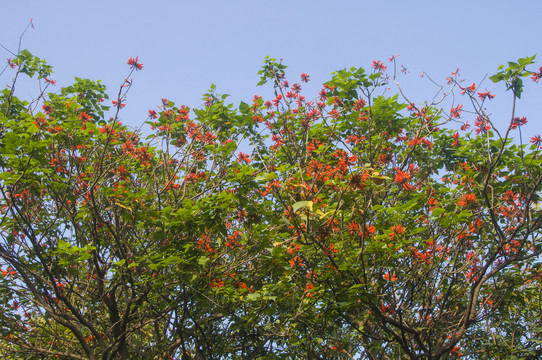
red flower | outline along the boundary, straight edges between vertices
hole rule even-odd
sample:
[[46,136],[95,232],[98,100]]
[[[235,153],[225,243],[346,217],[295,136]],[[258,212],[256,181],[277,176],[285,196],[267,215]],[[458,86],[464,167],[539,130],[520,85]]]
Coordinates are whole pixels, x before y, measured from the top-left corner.
[[301,81],[306,83],[310,81],[309,76],[308,74],[304,73],[302,73],[301,76]]
[[8,61],[8,65],[12,68],[15,68],[16,65],[11,61],[11,58],[10,58],[6,61]]
[[249,156],[249,155],[242,152],[240,152],[237,159],[238,162],[245,162],[243,163],[248,164],[252,161]]
[[512,121],[512,122],[510,126],[511,129],[515,129],[521,126],[526,124],[527,122],[527,121],[526,117],[518,118],[520,117],[515,117]]
[[531,78],[534,82],[538,82],[541,77],[542,79],[542,67],[540,67],[538,72],[533,72]]
[[402,170],[396,169],[396,173],[394,181],[399,184],[403,186],[404,189],[409,191],[414,189],[414,187],[408,183],[412,176],[410,173],[401,171]]
[[390,228],[391,232],[387,235],[390,239],[391,240],[395,239],[396,236],[402,234],[405,230],[406,228],[400,225],[395,225]]
[[464,105],[458,105],[457,107],[453,108],[450,109],[450,116],[454,118],[456,118],[460,117],[460,114],[462,110],[462,106]]
[[488,119],[483,117],[479,115],[475,121],[476,132],[477,136],[479,133],[485,133],[489,130],[491,129],[491,125]]
[[502,198],[505,201],[513,204],[519,197],[519,195],[514,193],[512,190],[507,190]]
[[463,90],[459,93],[462,94],[466,94],[464,93],[471,94],[475,91],[476,87],[474,82],[472,85],[466,88],[462,88],[461,86],[459,87]]
[[55,84],[56,86],[56,80],[51,80],[46,77],[44,77],[44,80],[48,83],[54,86]]
[[394,274],[390,276],[390,275],[391,274],[387,273],[383,275],[383,277],[386,281],[390,281],[394,282],[397,281],[397,276]]
[[240,245],[239,241],[241,237],[241,232],[239,231],[237,231],[233,234],[228,236],[226,243],[225,242],[226,247],[231,248],[235,248],[239,246]]
[[138,58],[137,55],[135,59],[134,60],[131,56],[129,59],[127,63],[133,71],[135,68],[136,72],[138,70],[142,70],[143,68],[143,64],[139,63],[138,62]]
[[468,121],[464,123],[463,124],[460,128],[462,131],[465,131],[469,129],[470,127],[470,123],[469,125]]
[[79,114],[79,118],[84,122],[93,120],[93,118],[87,113],[83,111]]
[[381,304],[379,307],[380,311],[384,314],[388,313],[394,316],[395,312],[391,306],[392,305],[385,305]]
[[350,235],[357,235],[359,232],[359,226],[357,222],[353,221],[351,221],[351,222],[347,224],[347,230]]
[[466,206],[472,204],[474,204],[476,200],[476,198],[475,194],[471,193],[472,194],[466,194],[459,200],[457,204],[460,206]]
[[537,135],[533,137],[531,137],[530,142],[537,145],[537,146],[541,146],[542,144],[542,140],[541,135]]
[[387,68],[383,63],[382,61],[378,60],[373,60],[373,62],[371,66],[374,69],[381,72],[385,71]]
[[282,95],[280,94],[279,93],[273,101],[273,103],[275,107],[278,106],[279,103],[282,98]]
[[116,106],[119,106],[121,108],[125,107],[125,104],[123,104],[121,99],[116,99],[118,100],[112,100],[112,104]]
[[485,88],[486,92],[478,92],[478,95],[482,101],[486,99],[487,98],[492,99],[496,96],[492,94],[486,89]]
[[313,294],[310,292],[313,290],[314,286],[312,283],[307,283],[306,286],[305,290],[306,294],[308,297],[313,298]]
[[289,262],[290,266],[293,268],[295,268],[297,266],[302,266],[304,265],[302,259],[298,256],[294,256]]
[[154,110],[148,110],[149,117],[154,119],[158,118],[157,112]]
[[212,281],[210,286],[213,288],[220,288],[224,286],[224,281],[220,279],[216,279]]
[[53,108],[51,106],[47,105],[43,105],[42,108],[45,114],[47,115],[51,113],[52,111],[53,113]]
[[454,133],[452,137],[453,137],[454,141],[452,145],[454,147],[458,147],[460,146],[459,135],[457,132],[455,133]]

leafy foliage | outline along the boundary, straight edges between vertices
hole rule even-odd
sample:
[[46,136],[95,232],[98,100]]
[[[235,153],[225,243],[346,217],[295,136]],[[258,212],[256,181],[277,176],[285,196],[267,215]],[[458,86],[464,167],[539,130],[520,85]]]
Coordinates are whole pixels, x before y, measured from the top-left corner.
[[[272,83],[275,97],[266,101],[259,96],[235,109],[212,85],[201,108],[191,109],[163,98],[159,111],[149,110],[150,135],[146,138],[117,121],[132,82],[125,81],[113,103],[114,116],[107,120],[106,89],[101,83],[82,78],[57,93],[45,93],[29,102],[4,89],[0,98],[0,206],[3,210],[0,231],[1,354],[18,358],[109,359],[146,358],[202,359],[395,358],[423,359],[476,358],[535,358],[541,354],[541,210],[539,206],[542,177],[539,135],[529,145],[512,141],[509,134],[526,122],[513,115],[507,131],[501,136],[482,107],[484,101],[493,97],[489,92],[475,94],[475,86],[460,89],[470,99],[477,116],[473,132],[466,121],[459,132],[446,125],[461,118],[462,104],[447,113],[433,105],[421,107],[380,91],[391,81],[382,62],[374,62],[370,73],[358,67],[336,71],[315,100],[305,100],[299,83],[288,85],[283,63],[266,57],[259,84]],[[22,73],[51,85],[51,67],[25,50],[13,61],[15,78]],[[534,61],[533,57],[519,60],[490,79],[504,82],[518,100],[525,85],[518,79],[533,74],[524,68]],[[129,59],[131,72],[143,69],[137,58]],[[454,74],[449,81],[453,88],[460,86]],[[304,73],[300,82],[310,81]]]

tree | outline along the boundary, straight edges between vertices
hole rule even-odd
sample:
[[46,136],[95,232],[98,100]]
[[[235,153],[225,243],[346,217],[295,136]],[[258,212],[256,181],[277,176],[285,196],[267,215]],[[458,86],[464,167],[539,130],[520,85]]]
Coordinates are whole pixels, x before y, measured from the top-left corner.
[[[314,101],[304,99],[299,82],[290,87],[285,76],[286,65],[266,57],[259,84],[271,82],[276,96],[266,101],[258,96],[236,108],[211,87],[201,108],[191,109],[163,98],[159,113],[149,109],[150,134],[146,138],[117,121],[132,83],[126,80],[109,108],[105,86],[83,78],[57,92],[46,92],[53,84],[51,66],[24,50],[9,62],[15,72],[13,85],[0,96],[0,183],[2,215],[0,243],[1,353],[18,358],[109,359],[146,358],[204,359],[299,358],[429,359],[468,358],[535,358],[542,354],[540,293],[541,211],[538,205],[541,186],[540,136],[532,137],[530,145],[515,141],[511,137],[527,120],[515,115],[515,105],[524,90],[523,77],[540,78],[540,73],[526,70],[535,57],[512,62],[490,79],[504,82],[512,92],[514,113],[506,130],[497,130],[482,105],[494,96],[473,86],[461,88],[455,73],[449,79],[451,92],[459,88],[470,104],[475,117],[474,132],[462,115],[463,105],[454,105],[449,113],[433,105],[417,106],[401,93],[387,97],[382,90],[400,74],[387,75],[384,63],[374,60],[371,73],[356,67],[335,72]],[[37,99],[21,100],[15,94],[15,81],[21,75],[36,76],[42,89]],[[137,58],[128,60],[131,73],[144,68]],[[301,82],[309,82],[309,75],[301,74]],[[460,130],[448,125],[458,121]]]

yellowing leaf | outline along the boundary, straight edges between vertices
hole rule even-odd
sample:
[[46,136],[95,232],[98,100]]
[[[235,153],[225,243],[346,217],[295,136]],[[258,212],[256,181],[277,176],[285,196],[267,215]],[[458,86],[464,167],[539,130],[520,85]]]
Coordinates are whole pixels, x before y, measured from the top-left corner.
[[130,211],[132,211],[132,208],[124,205],[120,203],[116,203],[114,204],[122,208],[126,209]]
[[292,207],[293,207],[293,211],[295,212],[301,208],[305,207],[309,208],[310,211],[313,211],[313,201],[299,201],[295,203],[294,203]]

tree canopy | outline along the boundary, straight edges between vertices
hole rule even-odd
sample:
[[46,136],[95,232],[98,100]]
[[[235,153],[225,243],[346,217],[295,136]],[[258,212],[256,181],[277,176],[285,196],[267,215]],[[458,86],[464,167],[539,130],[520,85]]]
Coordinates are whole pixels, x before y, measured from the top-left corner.
[[[303,73],[297,82],[289,84],[284,63],[267,57],[260,73],[260,84],[272,87],[275,95],[268,99],[258,96],[235,107],[212,86],[204,96],[205,105],[193,109],[164,98],[158,110],[149,110],[146,132],[131,129],[118,121],[133,82],[126,79],[111,102],[101,81],[76,78],[75,83],[53,92],[52,67],[25,49],[7,63],[14,82],[0,93],[0,352],[6,359],[132,359],[373,359],[536,358],[542,355],[541,261],[541,139],[538,134],[525,143],[515,137],[527,120],[514,112],[529,76],[537,82],[542,73],[526,69],[534,63],[534,55],[503,66],[490,79],[509,88],[513,114],[506,129],[497,128],[483,106],[495,96],[474,85],[462,87],[456,72],[451,74],[445,95],[458,91],[464,103],[445,110],[432,103],[419,105],[408,100],[400,86],[394,95],[385,90],[402,75],[376,60],[368,71],[355,67],[336,71],[315,97],[307,100],[300,90],[310,77]],[[34,99],[21,99],[15,90],[16,81],[24,75],[37,80],[41,95]],[[138,58],[129,58],[130,73],[144,69]]]

